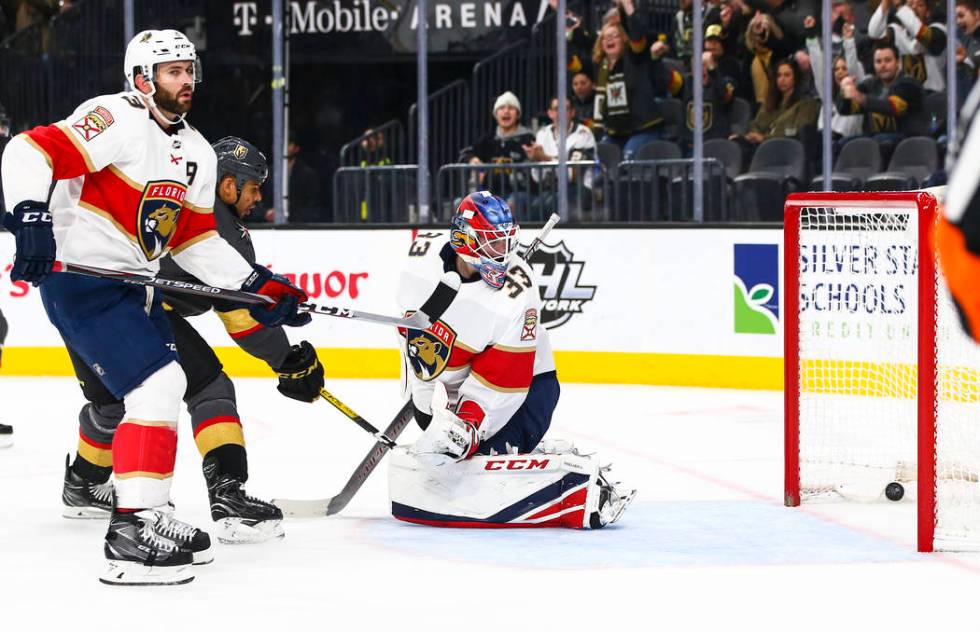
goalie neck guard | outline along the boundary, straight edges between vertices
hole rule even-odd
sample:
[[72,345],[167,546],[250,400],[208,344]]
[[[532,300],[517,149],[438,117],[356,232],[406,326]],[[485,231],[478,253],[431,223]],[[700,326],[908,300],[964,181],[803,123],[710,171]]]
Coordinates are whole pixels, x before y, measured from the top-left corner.
[[450,242],[453,249],[464,261],[478,270],[484,282],[497,289],[502,287],[509,263],[518,245],[519,228],[506,201],[487,191],[481,191],[470,194],[462,200],[452,220]]

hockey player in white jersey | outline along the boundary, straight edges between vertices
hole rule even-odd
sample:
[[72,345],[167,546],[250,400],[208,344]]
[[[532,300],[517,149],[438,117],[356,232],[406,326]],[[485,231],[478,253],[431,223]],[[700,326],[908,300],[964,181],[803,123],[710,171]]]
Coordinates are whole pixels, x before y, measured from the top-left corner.
[[[388,471],[393,516],[406,521],[437,526],[484,527],[542,527],[599,528],[618,519],[635,494],[610,485],[596,458],[578,454],[567,442],[542,442],[560,394],[548,334],[539,324],[540,294],[531,266],[516,255],[519,229],[505,200],[484,190],[465,197],[459,205],[448,232],[420,232],[414,240],[399,285],[398,302],[405,311],[421,303],[444,272],[456,270],[464,281],[456,298],[444,315],[426,330],[401,330],[404,356],[416,419],[425,432],[413,446],[394,450]],[[448,396],[448,407],[433,407],[435,384],[442,383]]]
[[[253,318],[268,327],[305,325],[311,317],[296,310],[306,293],[263,267],[251,265],[215,232],[214,212],[216,155],[204,137],[185,122],[199,77],[195,47],[183,34],[173,30],[139,32],[126,48],[124,71],[132,91],[96,97],[82,104],[65,120],[21,133],[7,145],[2,162],[2,182],[8,210],[2,222],[15,235],[16,253],[11,277],[39,285],[45,310],[65,341],[125,406],[125,413],[112,442],[115,500],[104,548],[109,567],[100,580],[112,584],[178,584],[193,580],[192,556],[211,547],[209,535],[173,518],[169,500],[176,453],[178,413],[186,384],[159,292],[113,280],[78,276],[54,270],[55,260],[150,275],[157,273],[160,257],[168,251],[178,265],[211,286],[241,289],[274,297],[274,305],[249,308]],[[48,204],[51,182],[57,182]]]

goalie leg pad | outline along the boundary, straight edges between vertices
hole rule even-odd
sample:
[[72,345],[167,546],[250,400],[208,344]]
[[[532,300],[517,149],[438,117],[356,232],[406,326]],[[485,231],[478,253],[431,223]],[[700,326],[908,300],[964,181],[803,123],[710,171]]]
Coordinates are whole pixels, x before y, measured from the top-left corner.
[[601,492],[598,461],[590,457],[573,454],[538,454],[487,456],[478,455],[464,461],[433,467],[418,459],[402,447],[392,451],[389,463],[389,486],[393,517],[409,522],[433,526],[470,528],[561,527],[580,529],[593,527],[592,515],[598,511]]

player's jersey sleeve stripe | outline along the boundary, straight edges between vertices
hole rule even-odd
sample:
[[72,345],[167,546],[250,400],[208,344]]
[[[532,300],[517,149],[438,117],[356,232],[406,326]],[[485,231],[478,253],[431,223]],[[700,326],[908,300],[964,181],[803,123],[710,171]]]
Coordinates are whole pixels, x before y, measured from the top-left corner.
[[190,203],[185,200],[183,205],[186,209],[191,211],[195,213],[204,214],[213,214],[213,207],[200,207]]
[[[204,232],[194,232],[194,227],[189,227],[190,229],[178,234],[171,243],[172,247],[171,252],[175,255],[180,253],[190,247],[212,237],[218,237],[218,233],[213,228]],[[206,217],[208,216],[195,215],[195,217]],[[188,236],[188,232],[192,232],[192,236]],[[214,222],[212,216],[212,227]]]
[[26,141],[29,144],[33,147],[43,155],[49,167],[53,169],[54,165],[52,160],[46,149],[39,144],[36,140],[29,135],[30,134],[25,133],[23,137]]
[[243,308],[226,312],[218,311],[217,313],[231,337],[237,339],[248,335],[261,328],[261,324],[254,320],[247,309]]
[[522,348],[512,348],[499,345],[495,345],[478,354],[472,361],[472,376],[487,387],[500,392],[523,392],[528,390],[533,376],[534,358],[534,347]]
[[74,178],[95,171],[94,167],[86,151],[72,135],[62,121],[53,125],[39,126],[25,132],[24,136],[43,152],[47,157],[51,165],[54,178],[58,180]]
[[457,341],[454,345],[445,367],[449,370],[455,370],[467,366],[477,352],[474,350],[462,344]]

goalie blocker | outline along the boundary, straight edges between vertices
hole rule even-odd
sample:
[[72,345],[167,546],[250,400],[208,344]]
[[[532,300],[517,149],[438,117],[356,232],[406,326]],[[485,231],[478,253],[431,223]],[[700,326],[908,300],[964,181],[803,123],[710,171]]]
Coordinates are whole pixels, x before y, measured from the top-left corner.
[[516,528],[561,527],[576,529],[600,528],[617,520],[634,497],[634,490],[622,495],[607,482],[596,459],[574,453],[540,453],[486,456],[478,455],[457,463],[434,467],[403,448],[393,449],[389,466],[389,488],[394,518],[408,522],[432,526],[472,528]]

